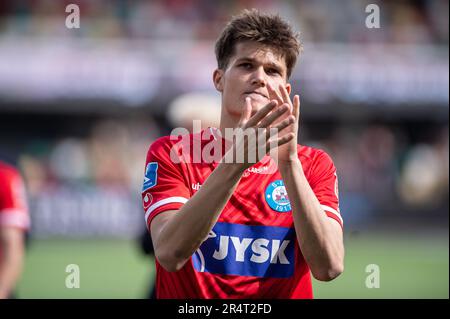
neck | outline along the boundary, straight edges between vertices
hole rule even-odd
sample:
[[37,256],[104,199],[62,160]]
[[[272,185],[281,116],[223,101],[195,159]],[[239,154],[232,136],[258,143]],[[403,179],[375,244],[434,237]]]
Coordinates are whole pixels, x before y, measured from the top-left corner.
[[222,107],[221,117],[220,121],[220,125],[219,128],[221,133],[224,138],[225,136],[225,129],[233,129],[237,127],[238,125],[238,121],[235,120],[231,115],[227,113],[224,107]]

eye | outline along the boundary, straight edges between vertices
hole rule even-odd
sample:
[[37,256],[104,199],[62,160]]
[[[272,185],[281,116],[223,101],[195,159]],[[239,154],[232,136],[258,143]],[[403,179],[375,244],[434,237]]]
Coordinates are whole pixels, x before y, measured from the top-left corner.
[[243,68],[246,69],[250,69],[252,67],[251,63],[246,62],[242,63],[238,66]]
[[271,68],[267,70],[267,73],[270,74],[280,75],[280,73],[277,69]]

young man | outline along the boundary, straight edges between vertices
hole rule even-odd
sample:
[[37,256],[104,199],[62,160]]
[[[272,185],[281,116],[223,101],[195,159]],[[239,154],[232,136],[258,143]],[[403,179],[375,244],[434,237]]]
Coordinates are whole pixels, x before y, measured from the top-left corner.
[[0,299],[3,299],[12,297],[14,287],[20,276],[23,261],[25,237],[24,232],[28,229],[30,224],[28,211],[25,196],[25,192],[22,179],[18,171],[13,167],[4,163],[0,162]]
[[[288,81],[300,50],[300,43],[288,24],[277,16],[265,15],[253,10],[244,12],[230,21],[215,44],[218,66],[213,75],[214,84],[222,97],[220,129],[209,128],[201,133],[178,139],[163,137],[152,144],[148,152],[142,197],[147,225],[154,243],[157,275],[157,298],[313,298],[310,271],[317,280],[330,281],[343,271],[344,252],[342,226],[338,203],[336,169],[326,152],[297,144],[300,101],[296,94],[292,102],[289,96],[291,87]],[[248,131],[259,129],[258,141],[266,152],[277,150],[276,158],[266,155],[252,162],[250,153],[255,152],[249,137],[222,138],[222,133],[231,127]],[[211,150],[211,143],[219,143],[223,155],[213,161],[204,160],[205,149]],[[244,161],[238,161],[236,153],[245,153]],[[271,128],[279,132],[275,137],[269,134]],[[203,155],[200,161],[194,161],[199,154]]]

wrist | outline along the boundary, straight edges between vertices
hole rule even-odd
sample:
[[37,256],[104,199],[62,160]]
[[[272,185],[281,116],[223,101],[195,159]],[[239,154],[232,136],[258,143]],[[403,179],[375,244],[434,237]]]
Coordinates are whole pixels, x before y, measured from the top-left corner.
[[235,179],[236,178],[240,178],[244,172],[246,168],[243,164],[237,163],[233,163],[221,162],[216,168],[216,170],[218,170],[223,173],[223,175],[227,178]]
[[278,160],[278,166],[280,173],[284,174],[283,173],[291,171],[293,169],[298,170],[300,167],[300,169],[303,173],[302,165],[297,155],[296,157],[291,159],[285,160]]

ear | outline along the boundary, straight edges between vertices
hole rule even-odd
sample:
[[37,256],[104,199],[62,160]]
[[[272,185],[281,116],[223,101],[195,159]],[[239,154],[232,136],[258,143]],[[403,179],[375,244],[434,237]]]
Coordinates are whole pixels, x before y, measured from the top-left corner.
[[224,71],[220,69],[216,69],[213,73],[213,79],[214,85],[217,91],[222,92],[223,92],[223,77]]
[[286,86],[285,87],[288,94],[290,95],[291,91],[291,87],[290,83],[286,83]]

